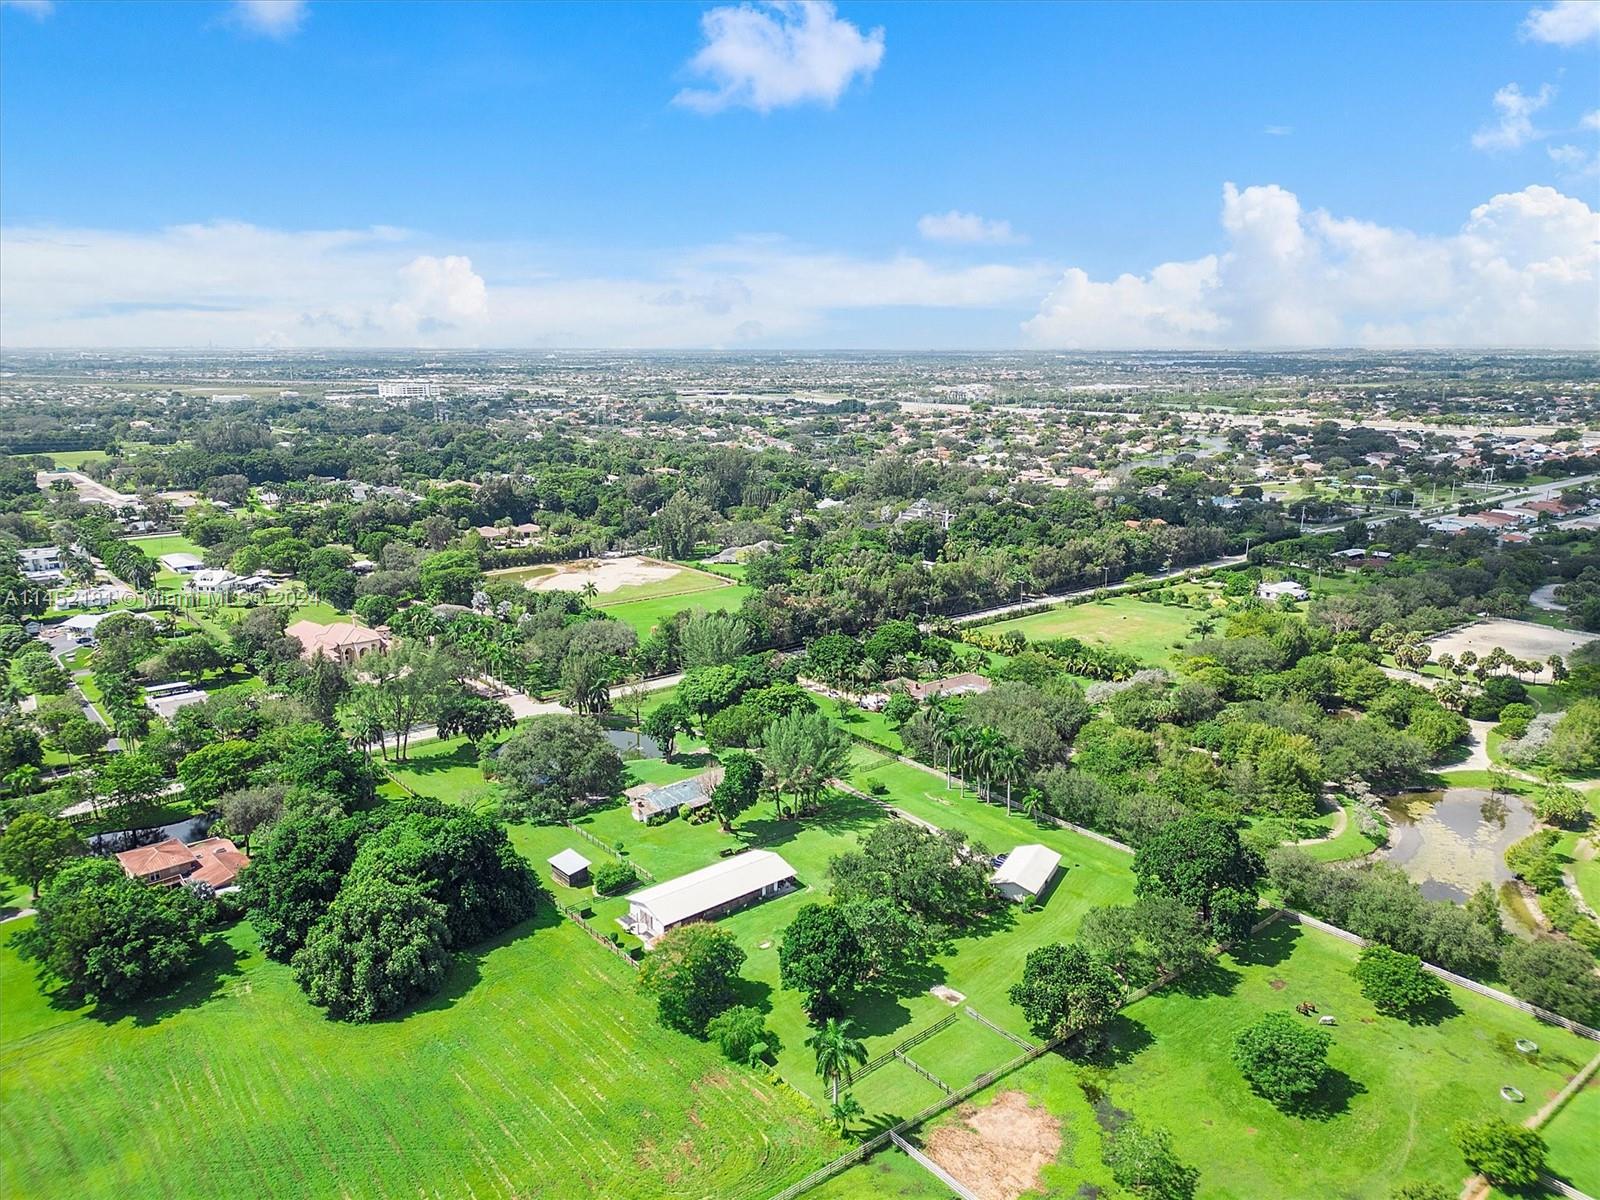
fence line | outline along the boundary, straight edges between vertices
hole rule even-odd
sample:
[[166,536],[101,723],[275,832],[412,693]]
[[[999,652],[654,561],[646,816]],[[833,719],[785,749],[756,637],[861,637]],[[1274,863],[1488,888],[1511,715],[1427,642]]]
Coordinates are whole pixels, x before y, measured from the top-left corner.
[[612,941],[598,930],[587,920],[578,914],[575,908],[568,906],[562,906],[561,911],[591,937],[590,938],[637,970],[640,964],[629,952]]
[[[596,836],[569,820],[562,823],[574,833],[605,851],[609,855],[621,861],[615,849]],[[655,883],[655,876],[630,858],[628,861],[638,875],[650,881]]]
[[1017,1045],[1025,1050],[1030,1050],[1034,1048],[1034,1044],[1000,1027],[980,1014],[972,1006],[966,1006],[965,1011],[968,1016],[984,1025],[996,1033]]
[[974,1194],[936,1163],[930,1159],[891,1129],[889,1134],[890,1140],[916,1162],[963,1200],[979,1200]]
[[[903,1119],[889,1129],[773,1196],[768,1200],[791,1200],[874,1153],[894,1136],[918,1125],[961,1103],[1015,1070],[1054,1050],[1077,1033],[1073,1031],[1033,1047],[998,1067],[991,1069],[913,1116]],[[1143,998],[1172,981],[1173,977],[1161,979],[1133,993],[1123,1001],[1123,1007]],[[1252,935],[1279,919],[1280,911],[1275,910],[1252,928]]]
[[853,1073],[852,1078],[858,1080],[890,1062],[899,1054],[921,1043],[946,1028],[960,1017],[959,1012],[953,1012],[931,1025],[905,1039],[889,1050],[870,1060]]
[[[1440,978],[1480,995],[1529,1014],[1546,1023],[1561,1027],[1590,1040],[1600,1041],[1600,1031],[1463,976],[1431,963],[1422,962],[1423,969]],[[1367,939],[1303,913],[1286,909],[1282,913],[1291,919],[1359,946],[1367,946]]]
[[904,1064],[942,1090],[948,1095],[952,1090],[946,1083],[903,1053],[896,1052],[896,1057]]
[[1539,1178],[1541,1185],[1547,1189],[1569,1200],[1594,1200],[1588,1194],[1571,1185],[1548,1174],[1541,1171]]

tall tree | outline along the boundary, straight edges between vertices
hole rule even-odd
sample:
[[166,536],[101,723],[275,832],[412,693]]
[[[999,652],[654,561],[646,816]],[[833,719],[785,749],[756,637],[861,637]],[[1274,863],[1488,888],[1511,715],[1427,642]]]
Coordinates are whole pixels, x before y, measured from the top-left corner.
[[0,870],[30,886],[34,899],[39,897],[40,885],[83,848],[80,838],[67,822],[35,812],[24,812],[12,819],[0,840]]
[[839,1088],[841,1081],[847,1085],[851,1082],[852,1066],[865,1063],[868,1056],[863,1043],[853,1036],[853,1023],[847,1019],[828,1017],[823,1024],[805,1043],[815,1054],[817,1074],[829,1084],[831,1104],[837,1105],[839,1100]]

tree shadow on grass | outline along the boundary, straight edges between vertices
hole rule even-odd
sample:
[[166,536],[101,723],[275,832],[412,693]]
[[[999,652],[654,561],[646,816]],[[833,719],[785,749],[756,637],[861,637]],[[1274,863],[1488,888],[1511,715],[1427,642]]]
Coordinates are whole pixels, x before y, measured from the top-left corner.
[[1228,956],[1241,966],[1276,966],[1288,959],[1303,935],[1301,927],[1295,922],[1281,918],[1256,934],[1244,939],[1227,952]]
[[1062,1057],[1107,1069],[1129,1063],[1142,1052],[1155,1044],[1155,1037],[1145,1025],[1124,1013],[1120,1013],[1100,1031],[1095,1040],[1075,1050],[1075,1042],[1053,1052]]
[[[229,983],[241,976],[241,953],[219,933],[206,938],[192,967],[160,992],[131,1004],[99,1003],[88,1014],[107,1025],[131,1018],[136,1026],[151,1027],[185,1010],[197,1007],[223,994]],[[82,1003],[72,999],[64,988],[48,992],[51,1007],[74,1012]]]
[[1437,1026],[1446,1020],[1462,1015],[1462,1010],[1450,994],[1447,993],[1434,999],[1424,1006],[1394,1015],[1399,1019],[1412,1026]]
[[451,1007],[470,993],[482,977],[482,963],[492,953],[538,931],[556,927],[563,923],[564,918],[551,902],[538,904],[533,917],[483,941],[454,951],[454,962],[440,990],[381,1020],[387,1022],[400,1021],[415,1013],[442,1011]]
[[1329,1067],[1318,1089],[1308,1097],[1295,1103],[1281,1107],[1286,1114],[1308,1120],[1325,1121],[1348,1111],[1352,1099],[1367,1092],[1367,1087],[1337,1068]]
[[773,987],[767,982],[739,976],[734,985],[734,1004],[751,1007],[768,1014],[773,1011]]
[[1162,990],[1179,994],[1196,999],[1231,996],[1236,992],[1243,977],[1241,972],[1228,969],[1218,960],[1211,960],[1204,966],[1185,973]]

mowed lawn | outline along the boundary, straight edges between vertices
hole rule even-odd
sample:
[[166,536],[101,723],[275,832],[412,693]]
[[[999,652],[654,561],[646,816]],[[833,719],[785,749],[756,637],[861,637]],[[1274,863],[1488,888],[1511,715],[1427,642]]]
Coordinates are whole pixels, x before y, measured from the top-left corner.
[[642,585],[638,588],[624,588],[596,599],[595,603],[608,615],[631,625],[643,636],[679,612],[737,611],[752,590],[744,585],[714,579],[696,572],[684,572],[685,576],[707,581],[707,585],[692,591],[680,591],[675,594],[648,596],[628,599],[623,597],[638,590],[662,585]]
[[203,558],[205,549],[180,534],[129,538],[125,540],[158,564],[154,579],[155,587],[163,591],[182,591],[184,576],[169,570],[158,563],[161,556],[174,553],[187,553]]
[[54,451],[45,455],[55,467],[73,470],[80,469],[88,463],[105,461],[109,456],[102,448],[72,451]]
[[[1198,1200],[1325,1200],[1385,1200],[1403,1182],[1430,1181],[1453,1195],[1468,1172],[1450,1136],[1456,1122],[1495,1114],[1519,1119],[1555,1094],[1599,1046],[1474,994],[1452,988],[1455,1012],[1436,1024],[1413,1025],[1375,1014],[1348,976],[1357,949],[1329,936],[1281,921],[1267,929],[1236,957],[1226,955],[1214,969],[1130,1006],[1115,1023],[1110,1048],[1081,1061],[1053,1053],[1005,1077],[968,1102],[980,1108],[1006,1092],[1019,1091],[1061,1122],[1062,1150],[1043,1170],[1043,1195],[1069,1197],[1111,1187],[1101,1157],[1104,1125],[1126,1115],[1170,1130],[1179,1158],[1199,1170]],[[1339,1018],[1329,1058],[1335,1072],[1316,1112],[1288,1117],[1249,1090],[1228,1055],[1235,1032],[1270,1009],[1291,1011],[1300,998]],[[1586,1088],[1545,1130],[1553,1170],[1592,1192],[1600,1165],[1592,1152],[1600,1126],[1600,1087]],[[831,1182],[826,1196],[923,1195],[895,1161],[879,1157]],[[909,1135],[923,1143],[937,1128],[962,1121],[962,1106]],[[1528,1100],[1516,1108],[1499,1099],[1498,1088],[1507,1083],[1522,1089]],[[1538,1056],[1523,1056],[1513,1046],[1519,1036],[1540,1044]]]
[[1156,666],[1167,667],[1173,663],[1173,642],[1183,640],[1203,614],[1191,608],[1158,604],[1127,597],[1114,597],[1101,601],[1062,607],[981,627],[984,633],[996,635],[1014,631],[1031,640],[1072,637],[1091,645],[1130,654]]
[[[1435,1024],[1411,1024],[1376,1014],[1349,976],[1358,948],[1331,936],[1279,921],[1210,971],[1129,1007],[1117,1023],[1109,1068],[1098,1075],[1113,1103],[1144,1121],[1169,1128],[1180,1156],[1201,1169],[1201,1200],[1252,1200],[1264,1196],[1331,1196],[1381,1200],[1403,1182],[1430,1181],[1454,1190],[1467,1173],[1450,1133],[1460,1120],[1502,1115],[1519,1121],[1555,1095],[1600,1046],[1473,993],[1452,987],[1453,1014]],[[1329,1061],[1335,1072],[1313,1116],[1286,1116],[1250,1090],[1229,1058],[1235,1032],[1269,1010],[1288,1011],[1305,999],[1337,1019]],[[1527,1103],[1515,1107],[1499,1098],[1498,1089],[1506,1083],[1522,1090]],[[1531,1057],[1515,1050],[1516,1038],[1533,1039],[1541,1050]]]
[[633,970],[547,911],[543,919],[519,928],[461,963],[440,995],[401,1018],[358,1027],[329,1021],[294,987],[288,967],[264,960],[248,924],[231,929],[181,995],[111,1018],[54,1008],[11,945],[20,922],[0,930],[0,991],[6,1015],[0,1034],[0,1195],[23,1197],[371,1197],[763,1197],[828,1160],[841,1150],[804,1103],[769,1086],[760,1074],[725,1063],[713,1047],[663,1029],[637,994]]
[[1541,1131],[1549,1147],[1548,1164],[1551,1172],[1591,1196],[1600,1195],[1600,1078],[1592,1077],[1582,1090],[1572,1097]]

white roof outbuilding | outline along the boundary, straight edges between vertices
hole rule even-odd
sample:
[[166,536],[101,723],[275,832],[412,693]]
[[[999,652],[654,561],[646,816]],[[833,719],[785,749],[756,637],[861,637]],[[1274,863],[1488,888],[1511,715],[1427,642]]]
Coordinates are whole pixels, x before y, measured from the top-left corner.
[[1027,844],[1013,849],[992,877],[992,881],[1003,894],[1014,901],[1039,896],[1048,886],[1060,863],[1061,855],[1048,847],[1038,844]]
[[629,895],[630,914],[620,921],[649,944],[673,926],[698,918],[719,915],[740,905],[777,894],[792,884],[797,873],[780,855],[766,850],[748,850],[688,874]]
[[548,863],[551,867],[565,876],[572,877],[591,866],[591,862],[573,848],[567,848],[548,859]]

